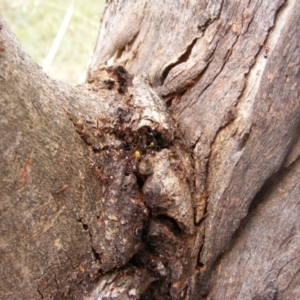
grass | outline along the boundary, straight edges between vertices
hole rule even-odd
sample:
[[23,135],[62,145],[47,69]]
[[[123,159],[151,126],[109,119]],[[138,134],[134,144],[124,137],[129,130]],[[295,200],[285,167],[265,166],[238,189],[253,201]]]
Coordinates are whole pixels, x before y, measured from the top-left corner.
[[45,59],[50,49],[63,20],[69,6],[73,3],[74,7],[74,11],[67,29],[56,54],[47,72],[51,77],[77,83],[93,50],[100,24],[101,15],[104,7],[104,0],[92,0],[86,1],[82,0],[64,1],[54,0],[50,1],[30,0],[0,0],[0,13],[18,38],[26,50],[31,56],[35,62],[42,66]]

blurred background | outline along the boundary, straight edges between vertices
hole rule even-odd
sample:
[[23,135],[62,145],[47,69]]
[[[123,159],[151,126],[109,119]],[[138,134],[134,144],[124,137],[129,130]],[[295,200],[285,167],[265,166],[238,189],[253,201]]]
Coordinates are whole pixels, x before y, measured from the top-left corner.
[[8,24],[28,53],[36,63],[43,67],[49,76],[55,78],[77,83],[82,79],[86,65],[95,45],[102,13],[104,8],[105,0],[79,0],[67,1],[53,0],[49,1],[31,0],[0,0],[0,13]]

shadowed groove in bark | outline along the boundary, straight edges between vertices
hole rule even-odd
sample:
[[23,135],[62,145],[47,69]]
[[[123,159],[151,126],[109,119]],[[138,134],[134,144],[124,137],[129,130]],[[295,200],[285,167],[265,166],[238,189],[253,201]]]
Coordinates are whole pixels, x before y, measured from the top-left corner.
[[[253,65],[247,75],[247,82],[246,80],[247,85],[245,86],[242,94],[239,98],[239,101],[237,105],[238,109],[237,110],[237,116],[233,123],[230,123],[224,128],[222,130],[224,135],[220,137],[217,144],[219,143],[224,146],[219,145],[219,153],[220,151],[220,147],[222,147],[223,153],[225,148],[224,144],[227,139],[228,142],[230,138],[234,139],[235,135],[234,124],[244,124],[241,121],[242,118],[250,118],[250,115],[247,115],[247,105],[245,110],[244,108],[243,110],[243,102],[244,104],[247,99],[245,95],[245,90],[249,89],[248,88],[248,85],[250,81],[249,77],[250,78],[256,82],[261,83],[259,82],[261,81],[254,76],[252,79],[252,75],[256,75],[257,76],[259,74],[262,78],[266,77],[263,72],[257,73],[257,68],[255,68],[257,64],[257,62],[256,61],[256,65]],[[272,33],[277,31],[277,35],[278,34],[278,30],[281,31],[280,27],[283,20],[281,16],[281,14],[282,10],[286,7],[285,3],[278,7],[277,12],[274,17],[274,21],[271,25],[272,28],[274,23],[279,26],[279,30],[275,25],[274,29],[269,29],[270,33],[266,37],[266,39],[271,40],[272,40]],[[243,135],[241,135],[241,139],[237,145],[243,153],[243,149],[248,148],[249,150],[249,145],[244,140],[249,141],[253,140],[253,130],[252,126],[249,126],[249,128],[245,130],[245,131]],[[258,49],[261,50],[257,52],[255,57],[256,59],[264,62],[265,64],[267,59],[263,53],[265,51],[262,49]],[[263,179],[261,179],[262,183],[263,185],[266,179],[267,181],[269,177],[269,176],[273,177],[272,172],[270,175]],[[257,193],[259,193],[260,189],[255,193],[255,195],[249,199],[249,206],[254,196],[256,200],[256,197]],[[251,92],[253,96],[253,91],[256,91],[252,87]],[[245,147],[241,149],[241,145]],[[220,253],[221,257],[222,255],[222,250]],[[278,18],[282,19],[279,22]],[[242,114],[241,115],[238,113],[242,112]],[[269,94],[272,94],[271,90]],[[249,105],[249,99],[248,101],[248,107]],[[227,134],[224,134],[227,130]],[[230,133],[234,131],[234,134]],[[257,130],[257,127],[256,129],[254,125],[255,130]],[[272,114],[273,112],[274,114],[274,108],[273,110]],[[287,20],[285,19],[284,23]],[[291,134],[293,131],[289,133]],[[277,171],[275,168],[275,172]],[[275,140],[274,143],[276,144]],[[233,164],[233,162],[230,163]],[[213,265],[212,268],[214,268]],[[271,58],[271,53],[270,56]],[[250,112],[251,114],[251,109]],[[285,146],[284,149],[286,148]]]
[[194,46],[198,39],[199,38],[195,38],[191,43],[192,44],[188,45],[184,53],[178,58],[176,62],[173,63],[166,67],[162,73],[162,80],[161,85],[163,85],[165,80],[167,77],[171,69],[175,67],[175,66],[185,62],[189,59],[191,53]]
[[[201,79],[203,75],[209,67],[211,60],[210,58],[205,68],[198,74],[193,78],[190,80],[186,81],[185,85],[183,86],[179,86],[177,90],[174,92],[170,94],[165,95],[161,95],[165,102],[167,106],[170,110],[170,114],[172,115],[172,107],[174,103],[172,102],[179,102],[184,95],[191,89],[197,85]],[[190,147],[195,148],[196,144],[195,142],[193,146]],[[211,57],[212,55],[213,57],[213,51],[212,53]]]
[[[138,31],[126,45],[124,45],[124,47],[118,50],[117,51],[114,58],[113,56],[112,59],[116,59],[116,60],[120,59],[122,61],[118,63],[122,64],[123,62],[123,60],[122,55],[124,54],[128,47],[132,46],[136,40],[140,32],[140,30],[138,30]],[[134,55],[133,52],[132,55]],[[126,65],[126,60],[125,63]],[[137,49],[136,51],[138,51]]]

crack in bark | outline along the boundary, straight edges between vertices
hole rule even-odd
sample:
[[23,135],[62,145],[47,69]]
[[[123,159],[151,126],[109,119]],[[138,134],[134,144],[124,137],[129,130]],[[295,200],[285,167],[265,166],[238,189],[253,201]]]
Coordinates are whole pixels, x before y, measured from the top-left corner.
[[161,82],[161,84],[162,86],[172,68],[187,61],[188,61],[189,58],[193,48],[196,43],[198,39],[198,38],[199,37],[195,38],[194,39],[186,48],[186,49],[183,54],[180,55],[177,60],[166,67],[162,73]]
[[218,19],[221,13],[223,4],[223,0],[214,0],[210,1],[207,1],[208,5],[204,13],[201,17],[200,19],[201,19],[198,25],[198,28],[202,30],[206,30],[207,27],[213,22],[217,19]]
[[293,276],[289,283],[284,290],[284,291],[288,290],[290,286],[294,280],[300,272],[300,268]]
[[[196,225],[200,225],[206,218],[208,211],[207,212],[208,200],[207,181],[208,177],[209,167],[209,163],[212,151],[213,145],[220,131],[225,128],[225,127],[231,123],[232,123],[235,118],[235,115],[230,111],[229,110],[229,115],[226,119],[225,124],[224,124],[217,130],[213,139],[210,145],[210,150],[206,157],[203,159],[207,159],[206,166],[205,168],[206,172],[204,187],[204,190],[202,194],[204,195],[205,199],[204,215],[198,222],[196,219],[195,223]],[[221,73],[229,59],[232,54],[232,50],[234,46],[238,41],[238,37],[237,37],[231,48],[228,51],[222,66],[218,73],[217,73],[209,85],[206,86],[202,92],[202,94],[212,85],[215,80]],[[200,140],[201,136],[202,135],[200,135],[197,140],[192,146],[192,149],[195,149]],[[204,241],[203,239],[203,245],[204,243],[205,239]],[[204,227],[204,231],[205,233],[205,229]],[[194,160],[195,162],[195,157]],[[200,258],[200,253],[199,256]]]
[[[136,40],[140,32],[140,29],[139,29],[136,34],[133,35],[132,39],[129,40],[122,48],[117,50],[114,56],[113,56],[116,61],[118,64],[126,66],[128,62],[129,61],[136,57],[136,56],[138,52],[139,45],[137,46],[135,50],[130,49]],[[122,59],[122,57],[124,53],[124,57]]]
[[[214,144],[218,137],[225,128],[232,124],[237,117],[235,114],[232,116],[224,118],[226,120],[224,124],[222,124],[216,132],[214,137],[210,145],[210,149],[209,153],[207,157],[205,182],[204,187],[205,185],[205,190],[204,194],[206,195],[206,201],[204,211],[205,211],[204,216],[197,224],[198,225],[204,224],[203,243],[199,249],[198,256],[198,268],[201,270],[205,269],[205,265],[201,262],[200,257],[201,259],[201,253],[205,243],[205,221],[208,213],[207,208],[208,210],[208,193],[207,188],[208,190],[207,184],[209,168],[211,157],[213,150]],[[237,35],[236,39],[232,46],[228,51],[225,57],[224,62],[220,70],[213,79],[210,84],[206,86],[202,93],[203,94],[213,83],[216,79],[221,73],[225,67],[226,64],[229,60],[232,54],[234,46],[237,44],[240,36]],[[251,132],[251,127],[250,131],[244,134],[241,140],[240,149],[244,148],[247,141],[249,137]],[[238,98],[234,107],[237,107],[240,99],[242,98],[244,93],[246,89],[246,83]],[[193,148],[195,148],[201,136],[200,136],[195,144]],[[247,73],[248,74],[250,73],[251,67],[250,67]],[[246,30],[250,27],[250,21],[248,25]],[[256,56],[258,55],[259,51],[257,51]],[[218,257],[219,257],[223,254],[221,253]],[[252,66],[255,63],[253,62]]]
[[182,97],[190,90],[198,84],[198,83],[201,79],[203,75],[209,67],[210,64],[212,60],[213,52],[212,52],[210,57],[208,60],[207,64],[204,69],[199,72],[199,74],[186,81],[185,81],[184,85],[178,85],[176,91],[166,95],[162,95],[162,97],[167,105],[171,112],[173,104],[179,102]]

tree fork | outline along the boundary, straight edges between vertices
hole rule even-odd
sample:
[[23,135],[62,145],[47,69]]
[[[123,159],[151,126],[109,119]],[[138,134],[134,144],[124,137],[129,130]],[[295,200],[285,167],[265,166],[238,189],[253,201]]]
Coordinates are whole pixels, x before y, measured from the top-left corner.
[[[6,287],[14,285],[9,280],[19,278],[23,295],[33,295],[37,298],[71,299],[86,296],[91,298],[117,295],[123,299],[139,298],[153,281],[157,290],[164,299],[176,297],[185,291],[191,268],[196,262],[198,253],[195,244],[195,236],[192,189],[194,184],[189,181],[191,169],[191,157],[185,150],[163,101],[146,82],[144,76],[132,77],[123,67],[103,68],[95,73],[90,86],[76,86],[58,82],[47,77],[42,71],[25,53],[4,23],[1,33],[5,48],[1,55],[1,97],[4,116],[1,129],[5,141],[2,145],[3,160],[1,168],[5,177],[5,186],[2,186],[4,214],[2,223],[5,227],[3,238],[14,249],[10,252],[6,246],[1,249],[3,267],[12,269],[18,274],[8,277],[2,274]],[[34,260],[34,265],[29,267],[27,281],[23,277],[24,261],[15,262],[11,259],[17,255],[28,261]],[[6,290],[6,295],[18,298],[16,290]],[[10,218],[16,210],[20,210],[18,219]],[[41,215],[37,221],[33,214]],[[12,93],[16,98],[11,102]]]
[[[300,113],[299,90],[299,2],[279,0],[270,2],[217,0],[192,2],[124,2],[110,1],[106,8],[88,79],[89,85],[75,86],[49,79],[28,57],[3,23],[0,33],[1,123],[1,168],[3,179],[0,184],[2,232],[1,239],[1,290],[6,299],[74,298],[143,299],[252,299],[263,298],[294,299],[299,297],[299,213],[299,127]],[[117,64],[111,67],[105,66],[113,61]]]

